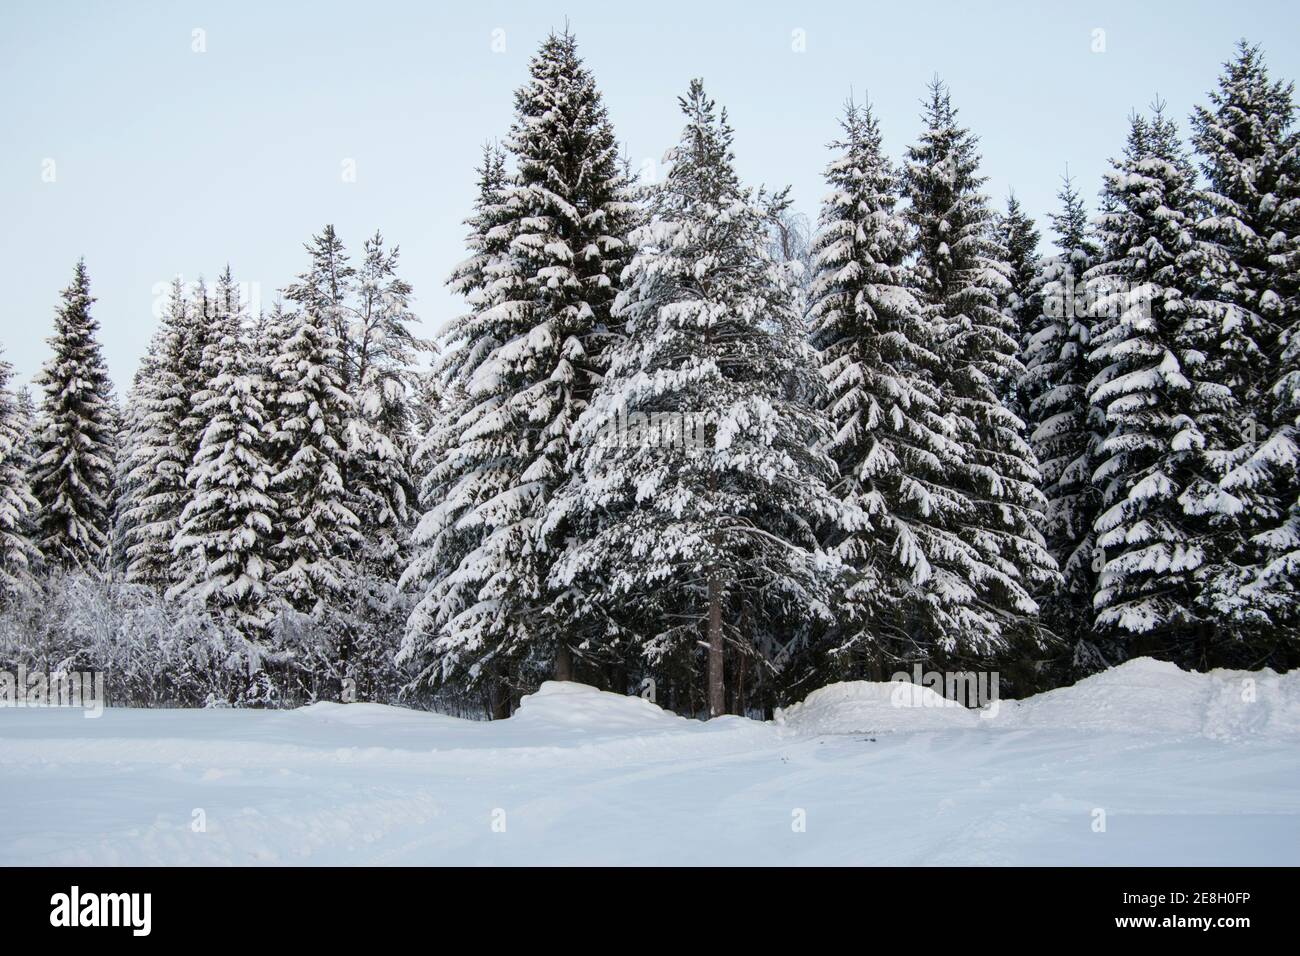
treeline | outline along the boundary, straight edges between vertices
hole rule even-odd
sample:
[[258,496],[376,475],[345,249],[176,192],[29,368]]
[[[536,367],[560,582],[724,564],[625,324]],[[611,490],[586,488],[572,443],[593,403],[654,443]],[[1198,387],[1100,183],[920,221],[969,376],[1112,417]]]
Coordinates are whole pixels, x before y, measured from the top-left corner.
[[329,226],[309,245],[310,265],[269,313],[249,315],[229,268],[210,290],[175,284],[163,323],[119,411],[97,346],[84,265],[64,293],[38,407],[5,388],[0,417],[0,655],[36,666],[106,666],[124,701],[275,705],[319,698],[480,701],[496,717],[545,678],[578,679],[696,714],[761,712],[839,678],[882,678],[910,666],[1001,669],[1007,693],[1030,693],[1145,653],[1193,667],[1292,667],[1300,656],[1300,138],[1294,130],[1293,84],[1271,80],[1257,48],[1242,43],[1191,123],[1191,150],[1161,105],[1135,116],[1093,212],[1067,179],[1049,251],[1013,196],[1001,212],[984,195],[977,136],[962,125],[944,83],[930,85],[920,136],[895,165],[869,104],[847,103],[825,175],[830,188],[814,230],[793,214],[788,192],[748,188],[734,171],[731,124],[697,79],[680,101],[685,126],[659,183],[632,178],[594,82],[568,33],[549,37],[532,61],[504,144],[485,147],[464,260],[449,280],[468,306],[431,344],[411,332],[410,288],[378,235],[354,264]]
[[397,590],[411,525],[413,435],[429,425],[418,356],[432,347],[411,331],[410,285],[397,274],[398,253],[377,234],[366,242],[355,266],[330,226],[308,245],[309,266],[269,312],[252,315],[229,266],[211,286],[175,280],[158,330],[119,409],[98,343],[86,268],[80,262],[58,312],[51,358],[36,381],[44,395],[32,428],[28,401],[5,401],[7,481],[4,640],[9,656],[36,667],[104,669],[120,701],[272,705],[326,697],[395,700],[405,680],[393,662],[409,603]]

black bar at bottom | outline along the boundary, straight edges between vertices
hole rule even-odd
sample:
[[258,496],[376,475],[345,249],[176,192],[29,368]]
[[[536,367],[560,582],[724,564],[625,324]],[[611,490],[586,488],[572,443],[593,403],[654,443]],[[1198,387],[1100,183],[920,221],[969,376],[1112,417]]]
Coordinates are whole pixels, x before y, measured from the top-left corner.
[[81,943],[111,938],[128,943],[147,940],[212,944],[321,943],[334,947],[396,933],[453,945],[469,944],[477,931],[488,933],[493,950],[511,942],[543,942],[553,934],[579,940],[595,929],[613,931],[679,946],[686,925],[734,941],[750,940],[775,946],[774,928],[799,933],[822,927],[893,927],[906,936],[975,945],[1040,933],[1067,939],[1198,935],[1228,941],[1262,929],[1276,933],[1295,928],[1294,869],[1255,868],[889,868],[773,870],[523,869],[125,868],[13,868],[0,871],[0,914],[7,944],[35,935],[52,940],[71,934]]

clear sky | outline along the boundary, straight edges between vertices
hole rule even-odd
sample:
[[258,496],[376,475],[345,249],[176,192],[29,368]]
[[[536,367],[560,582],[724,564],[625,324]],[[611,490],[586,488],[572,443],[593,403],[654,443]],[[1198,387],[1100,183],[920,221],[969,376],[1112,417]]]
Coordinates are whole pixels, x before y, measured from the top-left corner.
[[841,0],[834,2],[509,2],[243,2],[68,2],[64,0],[4,0],[0,7],[0,343],[23,381],[43,362],[54,307],[78,256],[86,256],[111,372],[123,392],[153,329],[155,289],[175,275],[214,277],[229,261],[239,279],[258,285],[265,303],[305,265],[302,243],[329,221],[354,251],[377,228],[399,246],[426,327],[433,331],[460,307],[441,284],[463,253],[463,220],[473,199],[473,170],[482,142],[505,134],[529,57],[549,29],[570,23],[634,167],[659,158],[681,128],[675,100],[696,74],[732,115],[740,173],[751,183],[793,184],[797,208],[813,217],[824,190],[821,175],[840,106],[851,90],[875,104],[890,153],[898,157],[917,132],[925,83],[937,72],[949,83],[961,116],[981,137],[988,191],[1001,205],[1010,187],[1039,220],[1050,210],[1066,164],[1088,196],[1123,140],[1128,113],[1161,95],[1180,119],[1204,97],[1239,37],[1262,43],[1274,77],[1300,78],[1300,5],[1292,2],[952,2]]

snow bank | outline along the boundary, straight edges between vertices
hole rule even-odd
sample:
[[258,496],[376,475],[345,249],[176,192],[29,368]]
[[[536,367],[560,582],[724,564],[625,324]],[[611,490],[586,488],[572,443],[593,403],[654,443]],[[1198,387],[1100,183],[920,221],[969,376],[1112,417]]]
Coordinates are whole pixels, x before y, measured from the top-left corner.
[[684,731],[693,722],[669,712],[642,698],[602,691],[588,685],[572,682],[546,681],[535,693],[522,697],[518,710],[508,719],[511,725],[535,730],[568,732],[577,735],[598,732],[631,733]]
[[979,715],[947,700],[933,689],[908,682],[881,682],[855,681],[835,683],[815,691],[803,701],[775,712],[774,722],[797,733],[806,734],[837,734],[966,728],[981,722]]
[[1200,736],[1223,741],[1245,738],[1294,739],[1300,737],[1300,671],[1279,675],[1270,670],[1254,671],[1217,670],[1207,673],[1186,672],[1173,664],[1142,657],[1065,687],[1019,701],[1001,700],[996,709],[982,714],[951,703],[932,689],[905,682],[842,682],[814,691],[805,701],[776,712],[775,724],[801,734],[841,734],[958,729],[978,725],[991,729],[1036,729]]
[[605,768],[658,761],[675,762],[770,745],[779,732],[769,724],[733,717],[702,721],[677,716],[642,698],[603,691],[577,682],[545,682],[535,693],[524,697],[515,713],[506,720],[482,722],[484,741],[512,752],[514,759],[545,762],[583,760]]
[[1208,673],[1186,672],[1171,663],[1141,657],[1071,685],[1019,701],[1003,701],[999,718],[987,722],[1001,727],[1195,735],[1218,739],[1236,739],[1244,737],[1300,738],[1300,672],[1279,675],[1270,670],[1254,671],[1215,670]]

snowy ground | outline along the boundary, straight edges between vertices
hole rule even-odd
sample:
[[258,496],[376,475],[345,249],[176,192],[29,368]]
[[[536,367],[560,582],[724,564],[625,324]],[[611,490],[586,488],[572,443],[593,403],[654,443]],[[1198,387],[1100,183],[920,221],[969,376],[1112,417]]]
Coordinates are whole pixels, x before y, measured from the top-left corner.
[[734,717],[703,723],[676,718],[647,703],[570,684],[547,684],[509,720],[488,724],[367,704],[323,704],[288,712],[116,710],[92,720],[65,709],[0,710],[0,864],[1170,864],[1300,864],[1300,675],[1186,674],[1169,665],[1139,660],[1076,686],[1002,708],[992,720],[961,710],[893,706],[893,689],[879,685],[834,685],[767,725]]

